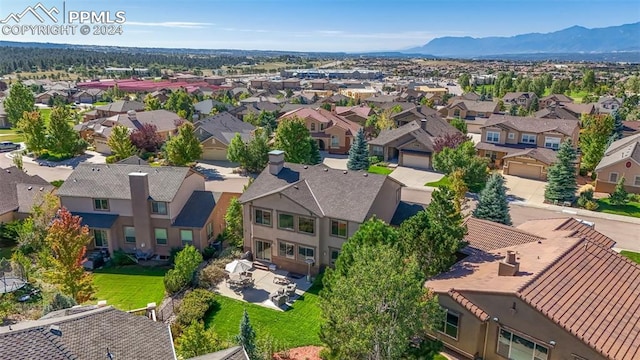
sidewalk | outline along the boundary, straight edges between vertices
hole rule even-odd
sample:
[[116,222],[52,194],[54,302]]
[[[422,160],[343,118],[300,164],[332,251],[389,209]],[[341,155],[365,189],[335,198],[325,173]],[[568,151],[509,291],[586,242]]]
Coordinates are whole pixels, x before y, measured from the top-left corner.
[[549,204],[540,204],[528,202],[517,201],[513,201],[509,203],[512,205],[526,207],[530,207],[549,210],[552,211],[561,212],[570,216],[578,217],[583,216],[604,219],[640,225],[640,218],[633,217],[599,212],[578,208],[561,206]]

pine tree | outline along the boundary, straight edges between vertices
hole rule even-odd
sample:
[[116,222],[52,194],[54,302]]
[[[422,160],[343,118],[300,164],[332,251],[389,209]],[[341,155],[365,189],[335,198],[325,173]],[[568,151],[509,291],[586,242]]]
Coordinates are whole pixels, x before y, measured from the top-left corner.
[[243,315],[240,325],[240,333],[236,336],[236,340],[239,345],[243,347],[248,356],[250,360],[255,360],[259,359],[258,352],[259,354],[256,344],[256,334],[250,322],[248,314],[245,308]]
[[314,139],[310,137],[308,140],[310,144],[310,152],[308,164],[311,165],[316,165],[321,163],[322,161],[322,156],[321,156],[317,140]]
[[576,170],[577,154],[570,139],[562,143],[557,153],[557,161],[548,169],[547,182],[544,195],[546,201],[552,202],[556,201],[561,202],[572,202],[575,198],[575,193],[577,189],[576,174]]
[[506,194],[506,189],[503,176],[497,172],[492,174],[487,182],[486,186],[481,192],[479,196],[479,200],[476,208],[473,213],[474,217],[508,225],[512,225]]
[[624,189],[625,178],[621,177],[617,183],[613,193],[610,193],[609,200],[612,205],[622,205],[628,202],[628,192]]
[[622,117],[618,112],[617,110],[610,115],[613,117],[614,121],[612,139],[613,141],[621,139],[623,136],[624,125],[622,121]]
[[369,167],[369,155],[367,142],[364,135],[364,131],[361,127],[357,132],[353,142],[349,151],[349,158],[347,164],[347,168],[350,170],[367,170]]

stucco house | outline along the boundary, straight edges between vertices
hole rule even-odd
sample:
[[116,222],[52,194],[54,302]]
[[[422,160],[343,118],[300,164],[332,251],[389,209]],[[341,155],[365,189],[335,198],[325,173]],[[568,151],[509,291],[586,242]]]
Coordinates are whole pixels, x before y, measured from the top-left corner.
[[0,224],[26,218],[30,215],[33,206],[42,203],[46,194],[53,192],[55,188],[45,180],[37,175],[29,175],[16,167],[14,166],[4,169],[0,168]]
[[540,180],[546,180],[548,167],[556,161],[556,151],[566,139],[571,139],[574,147],[578,147],[579,125],[577,120],[555,119],[549,119],[503,115],[492,115],[481,129],[481,142],[475,145],[479,156],[488,157],[492,165],[498,168],[503,168],[504,174],[517,176]]
[[534,102],[538,106],[538,98],[536,94],[532,92],[508,92],[503,96],[502,101],[507,105],[516,106],[522,107],[528,110]]
[[481,133],[480,127],[484,125],[487,119],[493,114],[499,112],[500,107],[498,101],[485,101],[461,99],[452,102],[438,111],[441,115],[448,119],[459,118],[464,119],[467,125],[467,129],[469,133]]
[[318,273],[322,266],[333,266],[343,244],[359,227],[365,221],[373,216],[389,223],[392,219],[400,200],[402,184],[386,176],[358,171],[346,171],[328,168],[324,165],[308,166],[284,162],[284,151],[273,150],[269,154],[269,166],[260,174],[239,199],[243,207],[244,251],[250,251],[257,262],[300,274]]
[[563,94],[551,94],[538,99],[538,105],[539,109],[543,109],[552,106],[560,106],[569,103],[573,103],[573,99]]
[[640,358],[640,330],[638,323],[637,301],[640,297],[640,267],[611,249],[615,242],[582,222],[571,218],[534,220],[512,227],[470,217],[466,222],[468,233],[465,238],[469,245],[461,251],[458,262],[448,271],[428,280],[424,285],[435,292],[447,315],[437,331],[430,332],[432,337],[440,339],[459,359],[485,359],[489,360],[518,359],[556,360],[573,359],[602,359],[623,360]]
[[11,126],[9,123],[6,111],[5,112],[3,104],[0,100],[0,128],[10,128]]
[[597,109],[599,113],[604,114],[609,114],[613,112],[618,110],[624,103],[623,99],[609,96],[605,96],[600,98],[596,104]]
[[75,93],[72,97],[73,101],[84,104],[92,104],[98,101],[101,101],[105,90],[94,88],[88,88]]
[[195,132],[203,147],[203,153],[201,158],[205,160],[218,160],[227,161],[227,150],[230,143],[236,134],[240,134],[245,142],[249,141],[253,135],[255,128],[252,124],[242,121],[229,113],[225,111],[214,116],[206,118],[195,123]]
[[595,169],[597,175],[595,191],[609,193],[613,192],[618,181],[623,177],[625,178],[624,186],[627,191],[633,193],[640,194],[640,134],[636,134],[616,141],[611,144],[605,152],[603,157]]
[[278,122],[286,121],[290,119],[298,118],[303,120],[313,139],[318,142],[318,146],[321,151],[326,150],[330,153],[341,154],[345,154],[349,151],[355,135],[362,126],[355,122],[347,119],[323,108],[299,108],[288,112],[278,118]]
[[74,214],[80,216],[83,224],[88,226],[94,239],[88,249],[108,249],[110,253],[119,249],[132,253],[138,250],[155,255],[161,259],[167,259],[172,248],[190,244],[201,250],[212,241],[214,232],[213,214],[216,203],[214,193],[205,190],[205,181],[204,176],[187,167],[153,166],[121,163],[113,164],[93,164],[83,163],[76,167],[67,180],[58,190],[57,194],[61,204]]

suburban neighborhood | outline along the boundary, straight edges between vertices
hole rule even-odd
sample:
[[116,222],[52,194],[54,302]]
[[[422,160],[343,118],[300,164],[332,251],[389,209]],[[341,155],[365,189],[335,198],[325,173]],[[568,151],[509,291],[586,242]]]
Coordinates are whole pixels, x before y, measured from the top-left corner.
[[95,50],[71,49],[66,59],[56,49],[14,47],[28,66],[0,59],[0,359],[72,359],[329,360],[343,359],[556,360],[640,360],[640,68],[637,61],[579,61],[568,58],[481,58],[282,52],[199,53],[140,51],[135,62],[119,51],[104,50],[105,62],[87,55]]

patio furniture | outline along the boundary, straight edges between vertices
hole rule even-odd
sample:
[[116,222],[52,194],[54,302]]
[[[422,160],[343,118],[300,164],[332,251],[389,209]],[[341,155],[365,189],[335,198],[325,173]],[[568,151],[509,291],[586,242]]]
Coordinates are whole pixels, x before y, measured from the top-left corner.
[[276,292],[270,294],[269,298],[275,305],[279,307],[283,305],[288,301],[288,297],[283,287]]
[[287,278],[283,276],[281,276],[275,275],[273,279],[273,283],[280,285],[287,285],[291,283],[291,281]]
[[295,295],[295,292],[297,288],[297,285],[294,283],[286,285],[285,289],[285,293],[289,296],[291,296]]
[[149,260],[154,256],[153,251],[153,250],[149,249],[151,250],[144,251],[140,249],[136,249],[135,252],[135,256],[136,260]]
[[225,265],[225,270],[231,274],[239,274],[247,271],[253,268],[253,263],[247,260],[235,260]]

